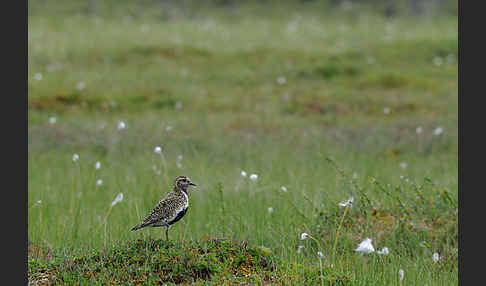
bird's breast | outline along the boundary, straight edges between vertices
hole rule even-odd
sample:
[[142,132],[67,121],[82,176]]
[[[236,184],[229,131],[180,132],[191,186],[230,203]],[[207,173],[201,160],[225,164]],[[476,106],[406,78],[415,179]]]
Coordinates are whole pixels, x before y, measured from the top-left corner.
[[170,225],[171,225],[180,220],[186,213],[188,209],[188,207],[185,207],[178,211],[174,218],[167,223]]
[[188,208],[189,204],[188,196],[185,191],[184,193],[183,191],[184,199],[185,197],[184,203],[184,207],[185,209]]

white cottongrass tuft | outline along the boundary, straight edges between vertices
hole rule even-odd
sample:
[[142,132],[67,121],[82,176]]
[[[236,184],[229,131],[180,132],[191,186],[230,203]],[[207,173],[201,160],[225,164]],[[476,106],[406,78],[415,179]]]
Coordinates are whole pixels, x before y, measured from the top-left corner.
[[440,57],[436,57],[433,59],[433,63],[437,66],[441,66],[443,63],[443,59]]
[[390,112],[390,108],[389,107],[385,107],[383,111],[385,115],[388,115]]
[[79,159],[79,155],[75,153],[76,154],[73,154],[72,158],[73,162],[77,162]]
[[446,62],[449,64],[451,64],[455,61],[455,57],[454,54],[448,54],[446,58]]
[[247,175],[248,174],[244,171],[241,171],[241,175],[242,177],[246,177]]
[[150,26],[147,24],[142,24],[140,28],[141,32],[143,33],[147,33],[149,30]]
[[437,127],[436,130],[435,128],[433,133],[434,135],[438,135],[442,134],[443,130],[443,129],[442,127]]
[[372,240],[371,238],[367,238],[361,242],[355,250],[356,251],[368,254],[373,252],[375,251],[373,246],[371,242]]
[[423,128],[420,126],[416,128],[416,132],[417,134],[421,134],[423,132]]
[[102,186],[103,185],[103,181],[100,179],[98,179],[96,183],[97,186]]
[[301,253],[301,249],[305,248],[304,247],[303,245],[299,245],[297,249],[297,254],[300,254]]
[[49,123],[51,124],[55,124],[57,120],[56,117],[50,117],[48,120]]
[[38,200],[37,203],[38,204],[42,204],[42,200]]
[[403,281],[404,277],[404,270],[403,269],[399,269],[399,273],[400,281]]
[[169,124],[166,128],[166,131],[169,132],[174,128],[170,125]]
[[351,11],[352,9],[352,5],[351,1],[342,1],[341,4],[341,9],[344,11]]
[[111,206],[113,206],[122,201],[123,199],[123,193],[119,193],[115,199],[111,204]]
[[352,176],[353,179],[357,179],[358,177],[358,176],[357,172],[354,172]]
[[118,130],[122,130],[126,128],[126,124],[122,121],[121,120],[118,124]]
[[287,192],[287,188],[285,186],[281,186],[281,191],[283,192]]
[[402,169],[406,169],[408,167],[408,163],[406,162],[402,162],[401,161],[400,166]]
[[41,73],[37,73],[35,74],[34,74],[33,78],[38,81],[42,80],[43,77]]
[[284,77],[278,77],[277,79],[277,83],[281,85],[285,84],[286,82],[286,78]]
[[82,90],[86,87],[86,83],[81,81],[82,82],[77,83],[76,88],[76,89],[81,90]]
[[95,169],[98,170],[101,168],[101,162],[97,161],[95,164]]
[[435,262],[438,262],[439,260],[439,254],[438,253],[434,253],[432,259],[433,257],[433,261]]
[[48,64],[47,69],[48,72],[54,72],[58,70],[61,70],[63,66],[62,65],[60,62],[55,62]]
[[376,253],[382,255],[388,255],[389,253],[389,251],[387,247],[385,247],[381,250],[377,250]]
[[351,207],[354,201],[354,197],[352,196],[346,201],[344,201],[338,204],[338,205],[342,207],[347,207],[345,206],[351,205]]
[[251,173],[250,178],[252,181],[256,181],[258,179],[258,175],[256,174],[252,174]]
[[305,232],[301,234],[301,240],[304,240],[308,238],[309,237],[308,233],[305,233]]
[[186,77],[188,74],[188,69],[184,68],[181,68],[180,72],[183,77]]
[[156,165],[154,165],[153,164],[152,169],[157,175],[160,175],[161,174],[161,170],[158,170]]
[[176,165],[178,168],[182,168],[182,166],[181,162],[183,158],[183,155],[178,155],[177,158]]
[[154,152],[158,154],[161,154],[162,152],[162,148],[159,146],[157,146],[154,148]]
[[268,213],[273,213],[274,210],[273,207],[268,207]]
[[320,259],[323,257],[323,253],[320,251],[318,251],[317,254]]

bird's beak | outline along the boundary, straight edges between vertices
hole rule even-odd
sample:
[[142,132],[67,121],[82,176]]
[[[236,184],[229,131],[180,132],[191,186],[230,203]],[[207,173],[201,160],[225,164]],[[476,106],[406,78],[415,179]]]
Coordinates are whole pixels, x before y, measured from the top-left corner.
[[194,186],[198,186],[194,183],[192,182],[189,182],[189,185]]

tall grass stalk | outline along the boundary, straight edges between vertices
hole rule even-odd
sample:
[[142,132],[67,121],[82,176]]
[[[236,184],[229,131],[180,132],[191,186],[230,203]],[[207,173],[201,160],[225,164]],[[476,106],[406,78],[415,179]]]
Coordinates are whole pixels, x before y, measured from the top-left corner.
[[[322,269],[322,259],[323,258],[319,257],[320,274],[320,276],[321,286],[325,285],[324,284]],[[331,286],[332,284],[332,279],[331,281]]]
[[[332,250],[332,261],[334,262],[335,260],[337,244],[343,221],[351,204],[347,204],[345,207],[343,214],[341,217],[338,227],[336,231],[336,235]],[[332,286],[332,277],[330,277],[330,285]]]
[[159,153],[161,159],[161,163],[164,170],[164,177],[166,184],[169,184],[170,182],[168,174],[168,168],[165,157],[162,152]]
[[108,210],[104,217],[98,226],[96,230],[96,232],[105,224],[107,219],[111,212],[114,206],[113,203]]

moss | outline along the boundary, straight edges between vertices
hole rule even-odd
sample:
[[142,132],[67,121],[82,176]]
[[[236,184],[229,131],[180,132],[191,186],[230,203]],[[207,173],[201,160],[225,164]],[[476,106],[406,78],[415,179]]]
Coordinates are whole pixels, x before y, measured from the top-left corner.
[[210,280],[215,276],[229,274],[237,278],[245,278],[265,272],[270,273],[268,277],[273,277],[277,260],[268,249],[260,247],[248,248],[246,242],[240,242],[223,239],[212,239],[199,242],[167,242],[163,240],[138,239],[120,245],[105,252],[94,251],[90,253],[66,258],[57,263],[45,263],[34,258],[29,260],[29,267],[30,277],[37,277],[42,273],[51,273],[51,279],[55,278],[64,283],[83,281],[88,283],[98,281],[114,281],[128,283],[146,283],[150,281],[171,282],[178,284],[201,280]]

